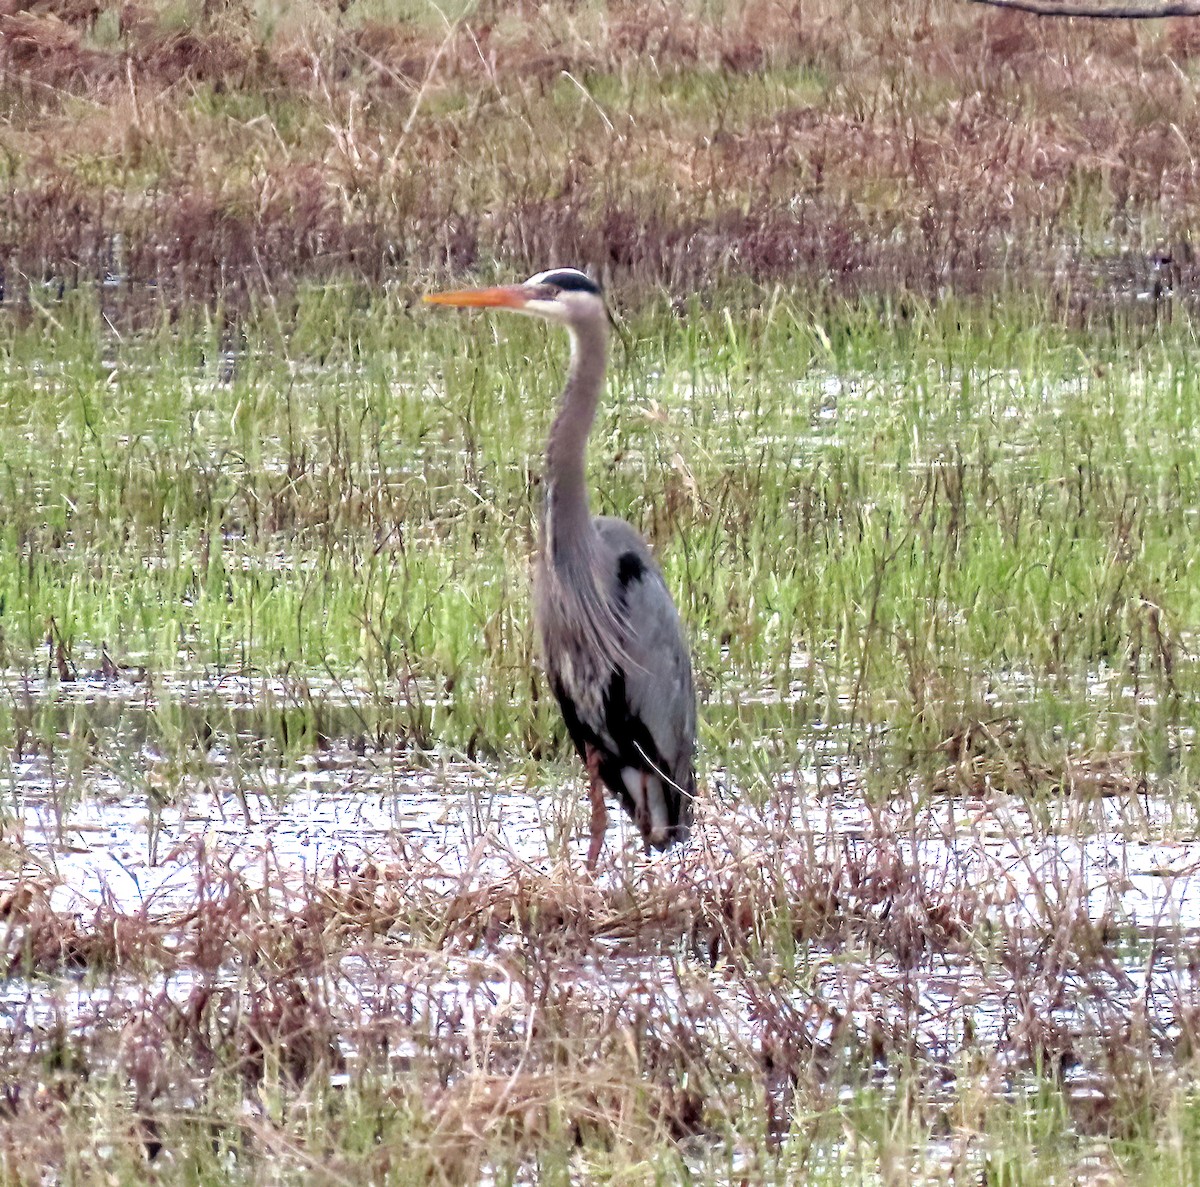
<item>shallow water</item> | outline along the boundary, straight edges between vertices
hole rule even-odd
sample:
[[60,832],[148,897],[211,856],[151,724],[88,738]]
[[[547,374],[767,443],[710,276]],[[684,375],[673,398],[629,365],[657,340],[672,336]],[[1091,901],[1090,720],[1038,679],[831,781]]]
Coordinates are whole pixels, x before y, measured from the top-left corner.
[[40,735],[57,732],[63,742],[85,731],[94,759],[64,779],[62,757],[13,757],[8,769],[8,835],[20,841],[26,870],[53,877],[55,907],[76,911],[104,900],[122,910],[169,913],[185,909],[194,888],[190,878],[197,854],[248,877],[261,867],[265,884],[323,877],[335,860],[351,864],[404,846],[418,848],[427,859],[450,863],[476,850],[485,835],[496,862],[545,856],[547,830],[536,798],[521,790],[522,778],[462,760],[373,748],[365,743],[372,711],[346,688],[305,681],[305,695],[320,697],[320,745],[307,753],[287,754],[287,747],[311,729],[312,710],[299,704],[287,682],[225,678],[214,682],[194,677],[147,687],[135,681],[78,680],[53,688],[22,685],[19,715],[37,716]]
[[[738,787],[729,772],[712,769],[696,835],[684,851],[646,857],[615,812],[595,890],[604,897],[650,892],[673,880],[700,901],[720,901],[731,871],[759,871],[800,902],[822,876],[834,880],[839,911],[855,921],[847,935],[798,940],[791,962],[753,940],[742,950],[705,932],[661,936],[654,928],[552,947],[532,980],[519,927],[488,927],[471,947],[413,937],[397,922],[375,943],[355,942],[315,972],[288,975],[312,990],[329,1041],[330,1085],[351,1085],[357,1066],[385,1059],[399,1076],[435,1056],[451,1083],[475,1069],[516,1078],[553,986],[583,1016],[653,1034],[697,1036],[732,1067],[758,1066],[770,1050],[782,1069],[767,1079],[768,1128],[781,1138],[789,1129],[794,1067],[810,1063],[832,1077],[848,1058],[856,1061],[851,1080],[896,1093],[896,1066],[920,1068],[924,1108],[952,1108],[965,1077],[976,1076],[987,1092],[1019,1104],[1055,1042],[1070,1052],[1053,1071],[1076,1109],[1102,1111],[1110,1091],[1113,1036],[1139,1030],[1153,1059],[1168,1063],[1200,1005],[1200,841],[1154,791],[1071,798],[1034,805],[987,785],[975,796],[928,795],[902,788],[885,804],[872,804],[843,738],[815,729],[797,760],[767,798]],[[343,885],[350,870],[402,871],[399,884],[436,904],[478,892],[484,899],[551,873],[562,857],[578,872],[587,846],[583,783],[577,768],[484,764],[368,744],[370,701],[347,684],[306,682],[323,706],[320,744],[289,682],[196,676],[146,685],[134,679],[4,683],[14,707],[61,747],[11,757],[0,815],[0,934],[17,953],[1,904],[24,879],[44,887],[52,911],[85,931],[118,918],[159,923],[178,960],[154,973],[67,967],[0,981],[0,1043],[13,1060],[69,1039],[92,1060],[136,1082],[132,1053],[142,1041],[170,1048],[171,1023],[218,994],[222,1017],[242,1018],[273,1002],[270,975],[232,951],[214,968],[189,957],[191,915],[231,892],[220,876],[288,911]],[[207,1067],[176,1054],[154,1099],[186,1111],[205,1102]],[[930,1138],[923,1164],[961,1165],[963,1153],[952,1138]],[[970,935],[944,944],[935,938],[946,918],[965,913]],[[698,1167],[720,1153],[702,1145],[688,1151]],[[1110,935],[1099,960],[1076,949]]]
[[[289,690],[279,682],[193,679],[146,690],[133,682],[78,681],[60,687],[21,685],[22,708],[63,731],[78,730],[81,712],[92,733],[92,752],[65,787],[62,757],[36,753],[12,758],[7,775],[0,894],[31,877],[47,886],[54,911],[85,920],[98,908],[148,919],[182,917],[205,891],[213,870],[229,870],[284,902],[364,863],[422,863],[432,895],[546,870],[564,852],[578,867],[586,847],[582,782],[574,768],[561,769],[561,782],[530,784],[529,768],[511,769],[362,746],[356,737],[364,711],[347,689],[325,689],[335,729],[315,752],[288,755],[260,734],[266,700],[286,705]],[[793,772],[762,807],[744,803],[724,772],[711,772],[722,802],[705,806],[697,837],[683,854],[642,857],[622,819],[610,820],[611,865],[600,876],[600,886],[673,875],[674,863],[692,880],[749,854],[788,870],[820,858],[870,870],[880,851],[935,903],[970,888],[975,895],[973,924],[1045,944],[1047,920],[1090,921],[1126,936],[1126,954],[1111,972],[1113,999],[1178,1000],[1179,959],[1200,932],[1200,839],[1180,832],[1173,812],[1151,794],[1065,798],[1047,814],[999,791],[973,798],[900,796],[884,806],[868,806],[851,763]],[[1013,1020],[999,959],[980,966],[922,951],[922,905],[914,899],[912,968],[884,955],[859,968],[852,952],[815,949],[810,958],[824,998],[850,1011],[867,982],[878,1011],[916,1010],[930,1047],[952,1048],[968,1017],[975,1036],[1001,1036]],[[662,956],[621,955],[620,985],[662,986]],[[174,756],[164,754],[161,711],[169,703],[173,730],[204,741]],[[10,982],[7,997],[32,1003],[43,993],[63,1005],[61,984]],[[89,992],[75,988],[72,1012],[82,1024]],[[124,748],[123,768],[114,769],[108,747]],[[886,917],[892,902],[856,907]],[[142,772],[141,790],[131,790],[129,770]]]
[[[581,825],[582,780],[572,766],[556,769],[562,781],[531,786],[528,765],[510,769],[364,743],[372,709],[345,685],[305,681],[305,695],[321,699],[321,745],[300,753],[287,753],[289,734],[303,736],[305,709],[286,681],[191,677],[145,686],[133,680],[82,679],[60,685],[21,683],[16,713],[37,716],[41,735],[57,732],[65,749],[70,737],[86,730],[88,759],[13,754],[7,772],[6,827],[32,862],[56,878],[63,907],[107,899],[126,909],[179,910],[188,851],[202,843],[209,855],[242,872],[268,860],[275,871],[303,879],[321,875],[335,859],[354,861],[403,845],[446,867],[473,854],[481,873],[501,875],[512,862],[538,866],[563,833]],[[850,759],[817,768],[794,768],[779,778],[779,795],[739,824],[741,794],[724,771],[709,772],[727,801],[712,819],[719,834],[746,836],[756,831],[814,848],[862,843],[884,828],[896,830],[896,852],[947,879],[987,881],[998,906],[1018,917],[1030,887],[1066,877],[1094,920],[1109,916],[1132,927],[1200,927],[1200,897],[1189,893],[1200,868],[1200,840],[1177,826],[1175,811],[1153,794],[1098,796],[1074,805],[1064,797],[1051,824],[1006,795],[972,801],[945,797],[916,808],[906,795],[884,808],[869,808]],[[617,849],[632,841],[614,810],[610,844]],[[837,752],[836,740],[818,736],[807,753],[827,757]]]

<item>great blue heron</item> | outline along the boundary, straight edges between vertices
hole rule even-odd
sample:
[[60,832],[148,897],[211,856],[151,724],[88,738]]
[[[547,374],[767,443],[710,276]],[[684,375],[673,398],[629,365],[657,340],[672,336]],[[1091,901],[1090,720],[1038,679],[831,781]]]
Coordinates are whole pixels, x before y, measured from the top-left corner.
[[607,827],[604,786],[616,794],[647,845],[662,849],[687,837],[693,815],[696,706],[689,650],[675,605],[649,548],[637,531],[623,520],[590,515],[585,480],[585,449],[605,377],[609,320],[599,286],[585,274],[569,267],[540,272],[522,284],[428,295],[424,300],[443,305],[505,309],[537,316],[566,329],[571,341],[570,371],[548,439],[545,472],[546,494],[534,593],[535,621],[540,638],[543,662],[571,738],[588,771],[591,823],[587,866],[594,869]]

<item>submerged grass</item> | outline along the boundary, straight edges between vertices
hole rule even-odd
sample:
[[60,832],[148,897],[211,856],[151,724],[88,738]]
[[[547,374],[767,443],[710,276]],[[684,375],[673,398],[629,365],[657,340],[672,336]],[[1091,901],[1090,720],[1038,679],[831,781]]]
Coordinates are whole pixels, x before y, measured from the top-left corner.
[[[1194,1095],[1187,1074],[1196,1036],[1195,985],[1186,971],[1187,931],[1160,930],[1157,957],[1171,972],[1146,993],[1110,936],[1082,918],[1071,858],[1053,854],[1027,905],[993,910],[1004,854],[976,887],[908,847],[937,831],[934,815],[902,807],[865,823],[857,837],[773,835],[779,824],[751,810],[705,814],[703,840],[670,866],[617,865],[598,882],[563,865],[541,871],[516,861],[498,877],[461,863],[439,865],[402,841],[387,862],[337,866],[320,881],[246,878],[197,846],[194,905],[179,913],[129,912],[108,901],[84,919],[56,907],[52,881],[30,879],[0,901],[5,963],[5,1126],[0,1132],[0,1165],[14,1183],[53,1167],[66,1177],[203,1181],[425,1182],[642,1180],[672,1182],[865,1182],[921,1180],[1039,1182],[1111,1172],[1132,1183],[1188,1172]],[[1017,826],[999,800],[994,820]]]

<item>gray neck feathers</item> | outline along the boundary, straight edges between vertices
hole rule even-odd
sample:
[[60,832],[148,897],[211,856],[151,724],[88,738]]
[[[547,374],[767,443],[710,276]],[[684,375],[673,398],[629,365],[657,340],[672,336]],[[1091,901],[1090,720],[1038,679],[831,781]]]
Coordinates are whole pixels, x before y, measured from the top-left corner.
[[610,667],[624,655],[623,628],[613,611],[609,587],[614,575],[605,572],[600,541],[590,514],[585,477],[586,447],[604,380],[607,357],[607,324],[599,318],[570,327],[571,355],[567,382],[550,432],[546,456],[547,489],[542,561],[544,576],[553,593],[556,615],[578,649],[582,648]]
[[546,546],[552,563],[564,562],[578,552],[591,550],[594,545],[594,535],[588,503],[585,475],[586,447],[604,380],[607,355],[607,334],[605,325],[599,320],[570,327],[571,355],[567,381],[549,437],[546,462],[547,496]]

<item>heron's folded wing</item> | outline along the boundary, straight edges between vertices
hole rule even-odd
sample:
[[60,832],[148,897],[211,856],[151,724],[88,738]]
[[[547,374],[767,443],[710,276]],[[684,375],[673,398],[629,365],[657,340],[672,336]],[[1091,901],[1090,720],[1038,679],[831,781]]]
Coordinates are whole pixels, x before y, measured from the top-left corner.
[[626,582],[622,593],[628,626],[624,682],[629,714],[643,724],[667,769],[663,773],[683,791],[691,795],[696,718],[695,698],[689,650],[676,609],[660,572],[652,564]]

